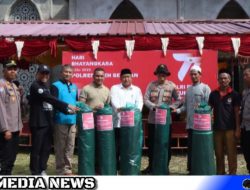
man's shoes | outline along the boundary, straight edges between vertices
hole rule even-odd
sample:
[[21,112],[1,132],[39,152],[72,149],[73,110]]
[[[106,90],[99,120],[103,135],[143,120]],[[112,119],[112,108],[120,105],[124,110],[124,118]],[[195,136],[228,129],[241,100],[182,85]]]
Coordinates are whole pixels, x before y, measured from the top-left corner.
[[42,176],[47,176],[47,174],[45,170],[44,170],[39,174]]
[[70,173],[64,173],[65,176],[74,176],[76,174]]
[[147,168],[141,171],[141,172],[143,175],[150,174],[153,172],[151,170],[148,166]]

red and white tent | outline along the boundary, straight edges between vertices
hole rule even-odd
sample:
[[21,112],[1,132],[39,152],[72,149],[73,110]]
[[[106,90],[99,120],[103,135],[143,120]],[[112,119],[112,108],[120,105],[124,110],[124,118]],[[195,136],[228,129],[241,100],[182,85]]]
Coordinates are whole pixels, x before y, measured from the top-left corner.
[[51,55],[55,57],[58,45],[64,45],[73,50],[82,51],[92,51],[96,54],[98,50],[104,51],[123,50],[127,49],[128,55],[131,50],[162,50],[199,49],[201,54],[203,49],[208,49],[234,53],[235,55],[250,56],[250,20],[194,20],[190,21],[182,20],[176,20],[172,21],[166,20],[79,20],[62,20],[60,21],[33,21],[11,22],[0,22],[0,59],[6,59],[13,55],[27,57],[32,57],[37,56],[44,52],[49,50]]

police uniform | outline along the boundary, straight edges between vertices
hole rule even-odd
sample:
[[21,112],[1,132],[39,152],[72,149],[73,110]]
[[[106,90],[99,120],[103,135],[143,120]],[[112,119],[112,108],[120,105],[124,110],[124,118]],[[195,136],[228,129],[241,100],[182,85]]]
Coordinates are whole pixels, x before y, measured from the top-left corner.
[[[154,81],[150,83],[147,87],[146,92],[144,96],[144,102],[147,108],[149,108],[148,125],[149,134],[148,138],[149,146],[148,152],[149,160],[149,166],[147,170],[149,170],[146,172],[151,172],[153,152],[154,133],[155,117],[155,108],[163,103],[165,103],[174,107],[178,107],[180,103],[180,97],[176,86],[173,82],[166,80],[165,80],[163,84],[159,84],[158,81]],[[159,64],[154,73],[155,75],[160,74],[166,74],[166,76],[169,76],[170,74],[166,65],[162,64]],[[171,157],[171,127],[170,125],[169,148],[169,156],[168,161],[170,161]],[[173,105],[172,103],[172,99],[175,99],[176,101]]]
[[[52,132],[53,120],[53,107],[59,110],[64,113],[69,113],[68,104],[61,101],[56,98],[50,94],[50,90],[46,84],[41,81],[35,80],[32,84],[30,88],[29,102],[30,106],[30,117],[29,122],[30,128],[32,135],[32,143],[30,161],[30,170],[33,175],[40,175],[42,171],[45,171],[47,167],[47,163],[49,156],[51,148],[53,131]],[[40,65],[37,72],[49,72],[48,66]]]
[[[17,87],[12,81],[8,81],[5,79],[1,79],[0,82],[0,175],[11,175],[12,169],[13,168],[17,153],[19,140],[19,132],[23,126],[21,118],[20,98],[20,94]],[[12,138],[8,140],[5,139],[5,132],[9,130],[12,134]],[[16,63],[12,62],[7,64],[3,67],[16,67]]]

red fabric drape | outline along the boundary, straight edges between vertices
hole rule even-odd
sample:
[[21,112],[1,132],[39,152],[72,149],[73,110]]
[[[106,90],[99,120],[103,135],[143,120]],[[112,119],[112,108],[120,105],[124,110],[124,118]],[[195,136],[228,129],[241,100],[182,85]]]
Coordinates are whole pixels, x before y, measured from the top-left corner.
[[22,56],[26,56],[28,57],[40,55],[42,53],[48,50],[50,50],[52,56],[53,54],[54,58],[56,56],[57,46],[57,41],[56,39],[44,40],[39,39],[35,39],[33,40],[28,40],[24,41],[24,46],[22,50]]
[[93,40],[99,40],[100,42],[99,50],[104,51],[125,50],[125,40],[128,39],[132,39],[128,37],[117,37],[113,36],[115,37],[106,37],[90,38],[78,37],[80,38],[74,37],[70,37],[65,39],[65,42],[71,49],[79,51],[92,51],[92,47],[91,42]]
[[[106,51],[125,50],[125,40],[135,40],[135,50],[162,50],[161,37],[169,37],[169,44],[167,48],[171,50],[199,49],[196,40],[196,35],[172,35],[164,36],[138,35],[136,36],[110,36],[84,37],[65,37],[65,42],[72,50],[83,51],[92,51],[91,40],[99,40],[100,42],[99,51]],[[204,35],[205,38],[204,43],[204,49],[220,50],[221,51],[234,53],[231,38],[234,37],[241,37],[241,45],[239,51],[239,55],[250,56],[250,36],[248,35],[231,36],[225,35]],[[41,39],[33,39],[31,40],[24,40],[24,46],[22,50],[22,55],[27,57],[36,56],[44,52],[50,49],[51,55],[56,56],[57,48],[57,39],[49,39],[45,40]],[[14,42],[9,42],[3,39],[0,42],[0,59],[6,59],[15,54],[16,54],[16,47]]]
[[92,49],[91,47],[91,43],[90,40],[83,37],[75,38],[77,37],[71,37],[69,38],[65,38],[65,42],[71,49],[79,51],[88,51]]
[[245,36],[241,37],[241,44],[239,50],[239,54],[245,56],[250,56],[250,36]]
[[15,54],[16,54],[16,46],[14,42],[9,42],[4,39],[3,39],[1,40],[0,41],[0,57],[1,61],[3,59],[7,59],[11,56]]
[[[80,37],[66,37],[65,42],[71,49],[79,51],[92,51],[91,41],[94,39],[100,41],[99,50],[104,51],[125,50],[125,40],[129,40],[134,39],[135,41],[135,50],[162,50],[161,37],[169,37],[169,44],[167,49],[174,50],[198,49],[198,45],[196,39],[197,35],[180,35],[158,36],[149,36],[151,35],[144,36],[137,36],[123,36],[119,37],[115,36],[95,37],[90,38]],[[231,37],[241,37],[241,44],[239,52],[242,55],[246,55],[250,56],[250,36],[244,35],[246,36],[238,36],[216,35],[204,35],[204,49],[209,49],[214,50],[234,53]]]
[[[65,42],[71,49],[79,51],[92,51],[91,41],[93,40],[93,39],[101,41],[100,42],[99,50],[104,51],[125,50],[125,40],[135,40],[135,50],[162,50],[161,37],[165,37],[163,36],[152,36],[148,35],[146,36],[136,36],[130,37],[132,36],[117,37],[115,36],[86,38],[84,39],[80,37],[79,38],[73,37],[69,37],[65,39]],[[178,50],[189,49],[197,49],[198,47],[196,40],[194,36],[168,36],[170,40],[169,41],[168,49]]]
[[204,45],[204,49],[221,50],[219,51],[230,52],[234,52],[231,39],[231,36],[224,36],[214,35],[212,36],[205,36]]
[[168,49],[174,50],[178,50],[193,49],[198,49],[198,47],[195,36],[190,36],[186,35],[182,36],[181,35],[179,36],[170,36],[169,38],[169,42]]

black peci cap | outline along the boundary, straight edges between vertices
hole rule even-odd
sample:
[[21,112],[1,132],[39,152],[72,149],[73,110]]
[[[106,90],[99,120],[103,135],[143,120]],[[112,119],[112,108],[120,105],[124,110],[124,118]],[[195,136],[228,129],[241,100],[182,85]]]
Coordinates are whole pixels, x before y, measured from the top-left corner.
[[122,68],[120,75],[121,76],[127,74],[132,74],[131,70],[127,68],[123,69]]

